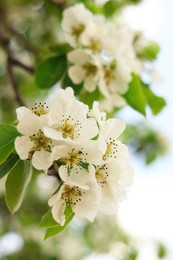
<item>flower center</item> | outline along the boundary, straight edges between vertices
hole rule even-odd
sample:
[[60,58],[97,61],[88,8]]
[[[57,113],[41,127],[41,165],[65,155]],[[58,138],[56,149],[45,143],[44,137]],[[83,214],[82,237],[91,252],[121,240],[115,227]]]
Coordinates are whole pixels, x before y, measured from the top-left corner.
[[46,106],[46,103],[42,104],[43,103],[39,103],[38,107],[36,102],[35,104],[35,108],[32,108],[32,112],[38,116],[40,116],[48,113],[48,106]]
[[104,65],[103,67],[104,79],[107,85],[110,84],[111,81],[115,79],[115,73],[116,63],[117,62],[113,61],[108,65]]
[[107,160],[105,159],[112,157],[110,158],[115,158],[116,160],[118,151],[118,145],[115,140],[111,140],[108,144],[107,142],[107,149],[105,153],[102,158],[103,160]]
[[76,165],[80,162],[80,158],[79,156],[81,153],[82,152],[74,149],[73,148],[71,153],[68,153],[68,156],[60,159],[60,161],[63,165],[67,165],[71,168],[72,166],[76,164]]
[[112,154],[112,148],[113,142],[109,142],[111,143],[107,143],[107,148],[106,152],[103,156],[103,160],[106,160],[108,156]]
[[89,44],[88,47],[88,48],[92,50],[93,53],[95,53],[99,52],[100,48],[100,44],[99,41],[95,40],[96,39],[91,39]]
[[108,173],[106,165],[101,165],[103,166],[97,166],[95,172],[97,183],[103,187],[103,185],[107,183],[106,180],[108,176]]
[[35,151],[41,151],[41,149],[44,149],[46,151],[51,152],[51,146],[52,140],[44,135],[44,133],[40,130],[39,129],[38,133],[31,136],[30,135],[30,139],[34,144],[34,145],[32,149],[29,154],[29,159],[32,159],[32,157]]
[[75,205],[77,203],[75,202],[81,201],[81,198],[79,197],[82,197],[82,191],[76,186],[70,187],[72,186],[66,185],[65,184],[64,191],[61,196],[61,198],[65,200],[67,204],[68,201],[69,203],[70,201],[70,203]]
[[62,133],[63,138],[67,139],[65,138],[69,137],[71,137],[69,138],[74,139],[75,127],[76,126],[71,124],[66,120],[65,120],[63,125],[55,129],[58,131],[61,131]]
[[83,69],[84,68],[86,72],[86,76],[93,75],[95,75],[97,71],[97,67],[94,65],[90,63],[85,63],[87,64],[83,65]]
[[73,27],[72,28],[71,34],[77,38],[78,39],[82,32],[83,32],[85,28],[86,27],[82,24],[77,25],[79,26]]

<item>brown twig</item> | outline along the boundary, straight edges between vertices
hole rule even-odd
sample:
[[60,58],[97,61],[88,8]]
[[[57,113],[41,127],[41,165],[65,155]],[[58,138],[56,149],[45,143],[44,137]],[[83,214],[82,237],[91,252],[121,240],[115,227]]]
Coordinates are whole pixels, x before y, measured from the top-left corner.
[[0,31],[0,43],[2,46],[6,54],[7,58],[7,70],[10,78],[11,84],[13,88],[16,98],[17,102],[22,106],[25,105],[25,104],[20,95],[19,90],[18,84],[15,77],[13,67],[16,66],[17,66],[21,68],[30,73],[34,73],[34,69],[31,67],[24,64],[20,61],[14,58],[14,57],[10,48],[10,42],[8,38],[6,38]]
[[51,166],[48,170],[47,175],[52,176],[56,178],[57,178],[58,181],[61,182],[61,179],[57,171],[55,170],[54,166]]

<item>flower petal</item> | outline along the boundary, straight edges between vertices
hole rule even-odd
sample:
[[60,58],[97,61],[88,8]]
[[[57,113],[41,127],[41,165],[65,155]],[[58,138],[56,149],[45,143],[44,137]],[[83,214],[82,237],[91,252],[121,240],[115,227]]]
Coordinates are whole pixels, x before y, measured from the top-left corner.
[[93,166],[91,164],[89,167],[88,171],[80,166],[76,165],[70,169],[70,171],[68,174],[68,170],[67,166],[62,165],[59,169],[59,174],[61,178],[66,184],[74,186],[77,186],[83,189],[89,189],[89,184],[94,182],[96,181],[95,178],[94,173],[95,171]]
[[84,50],[80,49],[75,49],[77,50],[72,51],[69,53],[68,53],[67,57],[70,62],[76,64],[82,65],[90,61],[90,57],[89,56]]
[[92,76],[88,77],[85,79],[84,86],[84,88],[89,92],[93,92],[96,88],[97,83],[94,79],[94,77],[90,77]]
[[73,65],[75,66],[71,66],[68,71],[69,76],[74,83],[77,84],[81,83],[84,79],[85,78],[85,74],[86,74],[84,69],[79,65]]
[[53,205],[52,210],[52,215],[55,221],[61,225],[62,226],[64,225],[65,221],[65,217],[64,212],[66,208],[66,204],[64,200],[62,199],[59,200]]
[[28,155],[34,145],[34,144],[30,139],[28,136],[20,136],[22,137],[17,137],[15,140],[15,149],[19,156],[22,160],[26,160],[28,157]]
[[42,127],[43,123],[41,119],[37,116],[35,114],[31,113],[32,114],[27,115],[21,119],[21,120],[17,126],[17,129],[21,134],[30,136],[37,133]]
[[22,106],[16,109],[17,118],[19,121],[27,115],[29,115],[33,112],[31,110],[26,107]]
[[52,162],[52,157],[51,153],[43,150],[39,151],[36,151],[33,155],[32,160],[32,164],[36,169],[41,170],[46,170],[52,165],[53,161]]
[[110,138],[115,139],[117,139],[121,134],[124,131],[125,127],[125,123],[122,121],[116,118],[111,118],[113,119],[108,119],[102,126],[102,131],[105,138],[106,139]]

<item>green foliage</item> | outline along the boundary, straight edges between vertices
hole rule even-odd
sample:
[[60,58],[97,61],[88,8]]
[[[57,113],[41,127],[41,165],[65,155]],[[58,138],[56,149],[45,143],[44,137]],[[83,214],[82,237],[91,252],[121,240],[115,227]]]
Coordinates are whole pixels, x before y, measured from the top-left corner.
[[150,86],[141,81],[140,77],[137,75],[133,73],[132,74],[132,80],[129,84],[129,89],[123,96],[128,104],[134,109],[139,112],[145,116],[146,114],[146,106],[148,105],[152,111],[153,114],[156,115],[160,113],[165,106],[166,104],[166,100],[165,102],[164,98],[160,97],[153,93],[153,91],[148,87]]
[[55,53],[59,55],[67,54],[69,51],[73,50],[71,46],[67,43],[53,43],[55,44],[51,44],[49,47],[49,51],[53,53]]
[[23,199],[24,193],[31,178],[32,172],[30,163],[27,161],[19,160],[17,164],[12,168],[7,178],[6,183],[6,199],[7,205],[12,214],[16,212],[19,208],[21,204]]
[[104,14],[108,17],[112,16],[115,12],[121,5],[120,1],[119,3],[115,3],[117,2],[113,0],[110,1],[108,1],[104,4],[103,9]]
[[160,113],[165,106],[166,105],[166,101],[164,100],[165,99],[154,94],[151,90],[148,85],[144,85],[143,83],[144,87],[143,90],[145,95],[147,99],[148,104],[152,111],[154,115],[156,115]]
[[84,90],[81,91],[80,96],[80,100],[89,106],[89,108],[93,108],[92,107],[94,101],[98,101],[103,99],[103,95],[102,94],[98,88],[97,87],[95,91],[91,93]]
[[19,161],[20,159],[17,154],[11,154],[5,162],[1,165],[0,166],[0,178],[4,177],[7,174],[12,170]]
[[130,83],[129,84],[129,90],[123,95],[126,101],[131,107],[145,116],[146,114],[146,106],[147,104],[145,95],[143,91],[142,85],[139,77],[134,73],[132,73],[132,79]]
[[[40,223],[40,227],[48,228],[47,229],[45,235],[45,239],[46,239],[59,233],[63,231],[67,226],[73,218],[74,216],[74,214],[71,208],[70,204],[67,204],[64,214],[65,214],[65,222],[63,226],[62,226],[59,224],[54,221],[51,215],[51,214],[50,210],[42,219]],[[56,223],[56,225],[54,224]]]
[[88,171],[89,173],[89,163],[86,163],[81,161],[77,164],[80,166],[84,169]]
[[158,246],[157,254],[160,259],[161,259],[165,258],[167,254],[167,250],[165,246],[161,243],[159,243]]
[[57,226],[57,222],[53,219],[52,214],[50,209],[42,218],[40,223],[39,226],[39,227],[44,228],[48,228]]
[[121,135],[122,141],[129,145],[136,154],[138,156],[142,157],[142,158],[148,166],[148,164],[150,164],[156,160],[159,156],[164,155],[168,151],[167,140],[159,133],[155,130],[143,123],[139,123],[135,125],[128,125],[125,132]]
[[13,126],[5,124],[0,124],[0,164],[4,163],[9,156],[14,150],[14,141],[15,139],[19,134],[16,128]]
[[142,51],[141,53],[140,51],[139,57],[145,60],[148,60],[152,62],[152,61],[156,60],[157,57],[159,52],[160,52],[160,48],[158,44],[154,43],[151,43],[151,44],[145,47],[144,48]]
[[50,57],[42,61],[41,61],[36,70],[35,78],[37,86],[42,89],[49,88],[50,88],[61,79],[66,70],[67,64],[66,57],[63,55],[59,56],[56,56]]

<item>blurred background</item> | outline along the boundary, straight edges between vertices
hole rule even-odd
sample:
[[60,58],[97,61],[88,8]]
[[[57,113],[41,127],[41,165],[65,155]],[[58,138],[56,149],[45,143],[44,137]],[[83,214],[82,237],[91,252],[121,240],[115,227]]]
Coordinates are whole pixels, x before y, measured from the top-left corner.
[[[173,2],[169,0],[160,0],[126,1],[115,1],[117,5],[117,12],[121,13],[124,20],[130,27],[136,30],[143,31],[146,37],[157,42],[162,47],[157,61],[153,64],[157,71],[154,76],[153,88],[156,94],[164,97],[167,102],[167,106],[159,115],[154,117],[149,110],[146,119],[136,112],[128,107],[123,108],[117,115],[127,123],[127,129],[123,139],[128,144],[131,156],[131,160],[136,172],[133,186],[129,189],[127,199],[120,205],[117,217],[101,217],[92,223],[84,222],[80,220],[74,220],[66,231],[62,234],[44,241],[44,231],[38,228],[38,224],[42,215],[48,210],[47,199],[51,194],[56,181],[52,178],[35,173],[20,210],[13,216],[9,213],[5,203],[4,188],[5,179],[2,180],[0,188],[0,260],[13,260],[24,259],[33,260],[37,259],[64,260],[82,259],[87,260],[101,259],[108,260],[156,260],[160,259],[173,260],[173,211],[172,207],[173,187],[172,167],[173,153],[172,147],[173,139],[172,113],[173,109],[173,92],[172,88],[173,82],[172,72],[173,64],[173,33],[172,29],[173,15]],[[0,13],[1,21],[0,28],[10,39],[12,48],[20,60],[29,65],[28,71],[21,70],[19,65],[15,72],[16,81],[20,83],[20,93],[27,103],[32,106],[33,102],[45,98],[49,90],[39,90],[35,85],[32,73],[32,65],[39,60],[43,47],[50,42],[57,40],[57,33],[61,18],[61,14],[64,7],[64,1],[20,0],[0,0]],[[15,109],[18,105],[14,96],[6,69],[6,57],[2,47],[0,49],[0,122],[12,122],[15,118]],[[77,2],[70,0],[70,4]],[[99,4],[103,1],[95,1]]]

